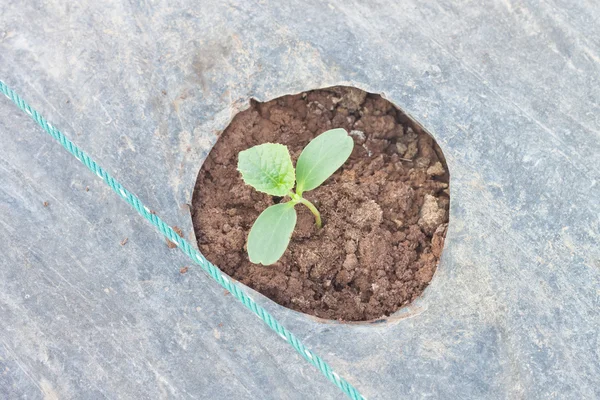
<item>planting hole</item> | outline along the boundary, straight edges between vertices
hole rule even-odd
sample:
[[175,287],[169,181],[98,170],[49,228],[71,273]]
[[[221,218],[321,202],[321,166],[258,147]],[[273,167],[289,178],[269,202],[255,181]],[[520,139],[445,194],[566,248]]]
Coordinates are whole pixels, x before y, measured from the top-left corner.
[[[420,296],[433,277],[443,247],[448,221],[449,195],[449,172],[442,152],[431,136],[387,100],[355,88],[335,87],[281,97],[264,103],[252,101],[249,109],[238,114],[223,133],[206,159],[196,182],[193,200],[193,222],[199,246],[204,255],[227,274],[286,307],[322,318],[347,321],[368,321],[388,316]],[[355,143],[349,160],[319,187],[303,195],[320,210],[324,223],[322,229],[316,229],[314,217],[306,207],[297,207],[297,223],[288,248],[280,260],[269,267],[250,263],[245,247],[250,229],[261,212],[271,205],[290,200],[264,194],[244,184],[237,169],[238,153],[256,145],[269,142],[287,145],[294,164],[302,150],[315,136],[333,128],[346,128]]]

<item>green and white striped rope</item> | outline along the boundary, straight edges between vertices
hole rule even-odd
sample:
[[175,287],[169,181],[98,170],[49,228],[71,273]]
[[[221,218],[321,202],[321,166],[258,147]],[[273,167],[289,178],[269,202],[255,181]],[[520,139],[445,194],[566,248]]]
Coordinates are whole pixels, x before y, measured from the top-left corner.
[[284,340],[288,343],[305,359],[319,370],[326,377],[343,391],[349,397],[354,400],[366,400],[357,389],[340,376],[324,361],[316,354],[307,348],[289,331],[262,307],[246,294],[240,286],[211,263],[197,250],[184,239],[179,236],[173,229],[152,212],[133,194],[125,188],[84,152],[69,140],[17,94],[0,80],[0,91],[36,122],[51,136],[55,139],[67,150],[114,190],[117,194],[129,204],[142,216],[158,229],[164,236],[174,243],[212,278],[261,319]]

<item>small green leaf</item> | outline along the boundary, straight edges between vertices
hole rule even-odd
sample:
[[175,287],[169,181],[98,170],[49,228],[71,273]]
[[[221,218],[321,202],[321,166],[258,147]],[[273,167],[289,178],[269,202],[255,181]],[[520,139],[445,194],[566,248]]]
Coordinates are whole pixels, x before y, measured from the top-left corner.
[[294,168],[287,147],[281,144],[265,143],[240,152],[238,158],[238,169],[241,173],[245,183],[253,187],[257,190],[275,196],[285,196],[293,188],[295,180]]
[[313,190],[320,185],[345,163],[352,152],[354,144],[353,140],[347,133],[345,129],[340,128],[330,130],[323,133],[312,140],[304,149],[298,159],[296,166],[296,175],[297,179],[296,192],[301,195],[305,191]]
[[249,234],[247,248],[250,261],[256,264],[271,265],[281,258],[287,247],[296,224],[297,215],[292,202],[288,202],[271,206],[264,210],[259,216],[252,227]]

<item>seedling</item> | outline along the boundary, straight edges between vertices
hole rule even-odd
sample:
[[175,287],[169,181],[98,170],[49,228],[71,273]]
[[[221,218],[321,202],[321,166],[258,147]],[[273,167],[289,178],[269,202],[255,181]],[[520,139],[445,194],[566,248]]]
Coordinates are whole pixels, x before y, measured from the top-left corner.
[[304,148],[297,161],[295,170],[287,147],[281,144],[265,143],[240,152],[238,158],[238,168],[245,183],[261,192],[280,197],[289,196],[289,201],[270,206],[261,213],[253,225],[249,234],[247,248],[250,262],[271,265],[281,258],[287,247],[296,224],[297,217],[295,206],[300,203],[306,206],[314,215],[316,226],[320,229],[322,225],[320,213],[310,201],[302,197],[303,193],[317,188],[338,169],[343,165],[350,155],[353,149],[354,142],[344,129],[333,129],[323,133],[315,138]]

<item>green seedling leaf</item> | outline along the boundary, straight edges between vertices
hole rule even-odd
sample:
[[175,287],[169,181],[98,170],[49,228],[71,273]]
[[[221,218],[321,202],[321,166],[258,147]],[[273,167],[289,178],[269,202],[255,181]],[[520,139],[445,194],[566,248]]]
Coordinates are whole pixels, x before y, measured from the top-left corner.
[[296,166],[296,177],[297,181],[296,192],[299,196],[305,191],[313,190],[320,185],[345,163],[352,151],[354,144],[353,140],[347,133],[345,129],[339,128],[327,131],[313,139],[304,149],[298,159]]
[[240,152],[238,158],[238,169],[241,173],[245,183],[253,187],[257,190],[273,196],[285,196],[293,188],[295,180],[294,168],[287,147],[281,144],[265,143]]
[[[250,261],[256,264],[271,265],[281,258],[288,245],[297,220],[295,205],[300,203],[307,207],[314,215],[317,228],[323,227],[319,211],[310,201],[302,197],[302,192],[312,190],[320,185],[345,163],[353,150],[354,142],[344,129],[334,129],[325,132],[314,139],[306,146],[299,157],[295,172],[286,146],[269,143],[256,146],[239,153],[238,160],[238,168],[245,183],[264,193],[274,196],[288,196],[292,199],[286,203],[271,206],[261,213],[252,227],[248,236],[247,249]],[[296,193],[291,191],[297,176]]]
[[293,202],[288,202],[271,206],[264,210],[259,216],[252,227],[249,234],[247,248],[250,261],[256,264],[271,265],[281,258],[287,247],[296,224],[297,217]]

